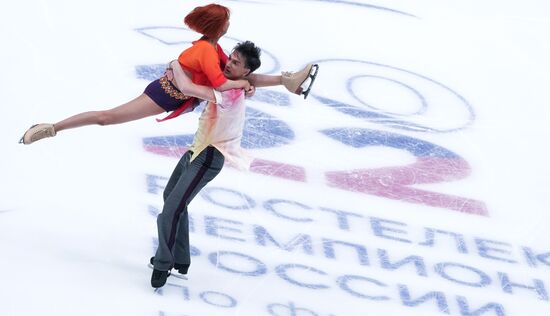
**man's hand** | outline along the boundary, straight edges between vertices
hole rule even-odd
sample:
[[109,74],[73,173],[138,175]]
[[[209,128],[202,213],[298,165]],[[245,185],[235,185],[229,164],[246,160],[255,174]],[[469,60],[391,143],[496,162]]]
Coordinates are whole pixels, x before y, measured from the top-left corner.
[[255,86],[252,86],[252,84],[248,90],[245,90],[245,97],[252,97],[254,95],[255,91]]
[[167,78],[168,80],[172,81],[174,77],[172,68],[167,68],[164,73],[164,74]]
[[172,81],[174,78],[173,68],[172,63],[178,60],[172,60],[167,64],[167,68],[165,70],[164,74],[167,78],[168,80]]

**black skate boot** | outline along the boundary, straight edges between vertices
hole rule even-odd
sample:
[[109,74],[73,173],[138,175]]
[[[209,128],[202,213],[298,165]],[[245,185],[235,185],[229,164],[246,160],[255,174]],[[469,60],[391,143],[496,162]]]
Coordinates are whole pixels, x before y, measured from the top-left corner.
[[175,263],[174,265],[174,269],[176,269],[180,274],[185,275],[187,274],[190,264],[181,264]]
[[153,269],[153,271],[151,279],[151,284],[153,288],[159,288],[165,285],[168,277],[169,273],[168,271],[162,271],[155,269]]
[[[190,264],[183,264],[175,263],[173,268],[177,270],[180,274],[185,275],[186,275],[190,266]],[[154,257],[154,256],[150,258],[150,265],[148,265],[152,268],[154,268],[154,263],[153,265]]]

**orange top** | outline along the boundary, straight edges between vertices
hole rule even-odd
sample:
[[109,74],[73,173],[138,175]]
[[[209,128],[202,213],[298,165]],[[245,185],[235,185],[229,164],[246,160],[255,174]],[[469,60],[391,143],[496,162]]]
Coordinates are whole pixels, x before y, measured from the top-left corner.
[[219,45],[215,47],[205,40],[193,41],[193,46],[183,51],[177,59],[183,68],[192,73],[192,82],[196,84],[216,88],[224,84],[227,80],[223,74],[222,70],[227,62],[228,58]]

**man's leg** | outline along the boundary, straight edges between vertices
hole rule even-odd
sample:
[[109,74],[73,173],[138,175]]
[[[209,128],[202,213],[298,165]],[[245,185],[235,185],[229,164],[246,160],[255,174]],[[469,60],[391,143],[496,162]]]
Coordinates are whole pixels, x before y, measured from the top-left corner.
[[[186,219],[187,215],[187,207],[189,203],[198,192],[222,170],[224,160],[223,156],[219,151],[212,147],[208,147],[191,162],[187,164],[177,182],[171,191],[166,197],[162,213],[158,216],[157,221],[159,240],[159,245],[155,255],[154,264],[155,269],[163,271],[167,271],[171,269],[174,262],[174,249],[177,236],[178,242],[177,251],[185,252],[176,258],[178,263],[190,263],[189,249],[188,228],[187,223],[180,223],[180,219]],[[182,158],[185,167],[185,159],[185,154]]]
[[[191,259],[190,256],[189,233],[189,226],[187,208],[186,208],[185,212],[182,212],[176,236],[176,240],[174,254],[175,263],[178,264],[177,268],[180,273],[186,274],[189,267]],[[216,177],[222,169],[224,162],[224,157],[218,150],[213,147],[208,147],[193,161],[207,161],[211,151],[212,159],[212,163],[209,163],[210,167],[205,174],[202,180],[189,197],[188,204],[200,191],[205,185]]]
[[189,164],[192,155],[192,151],[186,151],[174,169],[167,183],[163,192],[163,200],[165,203],[168,196],[169,196],[172,191],[179,180],[181,175],[185,170]]
[[189,236],[189,216],[187,210],[182,213],[180,217],[176,235],[176,241],[174,251],[174,267],[179,273],[183,274],[187,274],[191,261],[190,247]]
[[[174,169],[167,183],[163,192],[163,199],[165,202],[179,180],[182,173],[184,173],[189,164],[192,155],[192,151],[187,151],[182,157]],[[188,225],[187,216],[181,216],[185,218],[180,218],[180,225]],[[154,261],[155,257],[151,258],[151,264],[154,265]],[[178,265],[177,269],[181,268]],[[186,219],[183,221],[181,220]]]

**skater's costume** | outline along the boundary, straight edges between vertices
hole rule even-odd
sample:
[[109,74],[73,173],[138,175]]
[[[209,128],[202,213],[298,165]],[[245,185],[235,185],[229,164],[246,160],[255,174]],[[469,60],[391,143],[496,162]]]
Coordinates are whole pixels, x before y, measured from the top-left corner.
[[179,272],[186,273],[190,263],[190,255],[187,207],[196,194],[222,170],[225,159],[242,169],[248,169],[251,160],[240,146],[245,120],[245,114],[244,93],[242,89],[232,89],[222,93],[223,101],[219,104],[209,102],[203,111],[199,120],[199,127],[195,135],[193,143],[180,160],[169,180],[164,191],[164,206],[162,212],[157,219],[159,242],[158,248],[153,260],[154,269],[168,271],[176,264],[180,267],[186,267]]
[[[224,84],[227,80],[223,74],[222,70],[227,62],[228,57],[220,46],[215,47],[204,39],[193,42],[193,46],[183,51],[177,59],[183,68],[192,74],[192,82],[196,84],[216,88]],[[165,118],[158,121],[162,121],[176,117],[185,112],[197,101],[197,99],[183,94],[171,83],[165,75],[160,78],[150,83],[145,89],[144,94],[148,95],[153,101],[167,112],[173,112]]]

